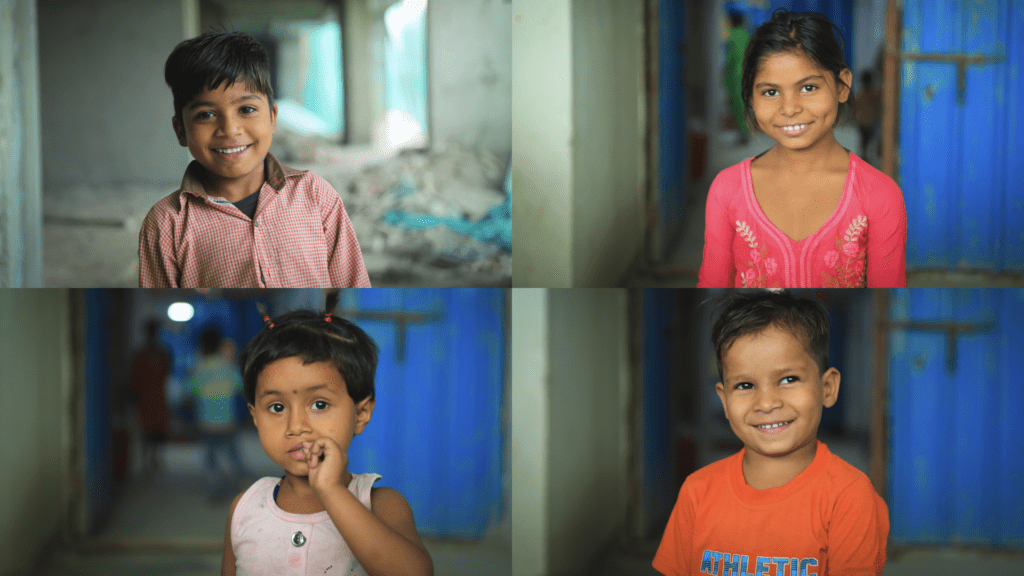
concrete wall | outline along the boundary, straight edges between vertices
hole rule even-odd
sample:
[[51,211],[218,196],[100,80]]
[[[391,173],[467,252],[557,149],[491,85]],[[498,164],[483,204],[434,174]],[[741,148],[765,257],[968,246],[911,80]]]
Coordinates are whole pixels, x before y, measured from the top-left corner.
[[69,298],[67,290],[0,290],[0,332],[9,336],[0,339],[0,398],[0,435],[5,439],[0,476],[0,575],[25,574],[58,533],[69,512],[69,484],[71,437],[69,413],[72,370],[70,342]]
[[559,287],[616,285],[641,248],[643,231],[643,200],[646,174],[643,137],[646,101],[642,83],[644,39],[641,3],[625,0],[523,0],[516,4],[513,26],[514,62],[512,96],[517,119],[512,136],[517,158],[513,167],[516,262],[513,285]]
[[512,306],[511,323],[511,414],[512,458],[511,507],[512,536],[511,540],[513,576],[537,576],[547,573],[549,547],[547,515],[549,506],[548,451],[550,405],[549,346],[548,319],[549,291],[541,289],[514,289],[511,295]]
[[624,528],[626,511],[627,393],[627,296],[624,290],[521,290],[513,290],[512,363],[512,432],[513,436],[512,525],[513,575],[524,576],[585,574],[601,549]]
[[549,312],[550,391],[549,505],[548,515],[550,574],[587,574],[586,563],[623,529],[625,521],[626,493],[626,452],[627,336],[627,303],[625,290],[575,290],[551,290]]
[[572,222],[574,176],[573,167],[572,0],[517,0],[512,25],[515,57],[513,63],[512,105],[516,115],[512,137],[515,160],[512,166],[515,263],[513,270],[513,286],[568,287],[573,285]]
[[614,286],[641,249],[643,236],[643,214],[646,172],[644,139],[646,98],[643,82],[644,50],[643,4],[634,0],[577,0],[573,5],[573,99],[574,127],[573,286]]
[[163,79],[164,62],[176,44],[185,38],[185,3],[181,0],[97,0],[86,2],[67,0],[38,0],[43,177],[44,187],[83,184],[97,185],[131,182],[178,185],[191,155],[178,144],[171,125],[173,110],[171,93]]
[[497,154],[500,159],[507,161],[511,157],[512,24],[512,6],[508,0],[446,0],[428,2],[428,61],[430,117],[430,136],[435,147],[450,139],[466,146],[478,146]]
[[345,102],[345,126],[347,143],[358,145],[367,145],[373,142],[375,122],[386,113],[383,78],[383,49],[379,36],[383,31],[383,25],[377,23],[368,0],[350,0],[343,3],[342,31]]
[[38,89],[39,79],[35,5],[33,0],[15,0],[0,4],[0,165],[3,169],[0,173],[0,287],[40,286],[42,281],[41,205],[42,197]]

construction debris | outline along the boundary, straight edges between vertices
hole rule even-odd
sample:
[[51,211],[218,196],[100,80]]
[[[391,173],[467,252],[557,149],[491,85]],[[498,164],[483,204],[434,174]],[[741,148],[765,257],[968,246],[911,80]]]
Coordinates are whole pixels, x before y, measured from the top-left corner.
[[[318,142],[314,153],[315,161],[308,164],[287,158],[281,160],[297,168],[309,169],[327,180],[340,193],[362,248],[364,260],[373,285],[436,286],[511,286],[511,219],[508,199],[507,166],[490,152],[468,149],[457,144],[447,143],[430,151],[406,151],[389,158],[373,158],[373,152]],[[310,151],[307,142],[303,142],[303,151],[308,159]],[[289,142],[282,142],[281,150],[288,150]]]

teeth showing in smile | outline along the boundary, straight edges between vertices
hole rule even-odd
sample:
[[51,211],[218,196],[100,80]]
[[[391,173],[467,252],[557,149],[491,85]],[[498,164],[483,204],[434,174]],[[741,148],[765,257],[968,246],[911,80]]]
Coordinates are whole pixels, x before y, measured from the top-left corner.
[[789,421],[787,422],[783,422],[767,425],[755,426],[762,429],[770,429],[780,427],[788,424],[792,422],[793,421]]
[[218,153],[229,154],[239,152],[243,150],[249,146],[245,145],[234,148],[220,149],[215,149]]
[[800,124],[802,125],[790,126],[784,126],[783,125],[782,130],[789,132],[797,132],[804,129],[807,125],[808,124]]

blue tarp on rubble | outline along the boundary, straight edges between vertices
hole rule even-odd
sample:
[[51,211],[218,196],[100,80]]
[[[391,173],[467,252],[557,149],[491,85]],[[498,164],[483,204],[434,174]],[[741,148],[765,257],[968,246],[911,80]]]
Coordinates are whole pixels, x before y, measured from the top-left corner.
[[482,242],[494,243],[507,251],[511,251],[512,237],[511,206],[511,167],[508,168],[504,186],[507,198],[501,203],[491,208],[481,220],[474,222],[461,218],[443,217],[420,213],[410,213],[398,210],[391,210],[384,214],[383,219],[388,224],[408,229],[424,229],[444,225],[456,232],[470,236]]

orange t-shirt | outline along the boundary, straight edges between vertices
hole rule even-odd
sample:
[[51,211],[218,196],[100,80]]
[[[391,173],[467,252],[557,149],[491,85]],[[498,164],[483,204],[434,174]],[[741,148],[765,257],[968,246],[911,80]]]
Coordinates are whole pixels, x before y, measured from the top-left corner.
[[889,528],[888,508],[865,474],[831,453],[825,444],[819,441],[811,465],[784,486],[762,490],[747,485],[742,473],[742,462],[745,451],[711,464],[690,475],[683,484],[653,562],[654,568],[667,576],[686,576],[702,574],[717,576],[800,576],[881,575],[886,561],[886,544]]

